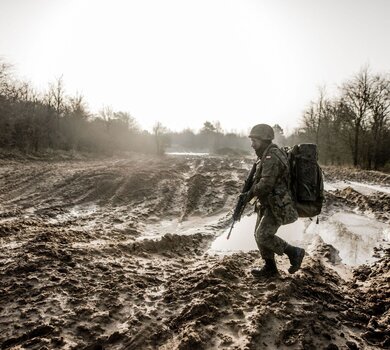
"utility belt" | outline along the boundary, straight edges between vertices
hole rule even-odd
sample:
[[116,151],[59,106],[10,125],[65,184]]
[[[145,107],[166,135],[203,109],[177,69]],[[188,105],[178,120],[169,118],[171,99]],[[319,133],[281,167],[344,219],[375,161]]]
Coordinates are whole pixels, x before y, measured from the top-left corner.
[[265,201],[260,201],[257,197],[253,198],[256,200],[253,203],[255,212],[261,215],[267,207],[269,208],[276,220],[280,225],[284,225],[292,223],[298,219],[298,215],[290,195],[288,192],[279,194],[273,193],[269,194]]
[[254,210],[255,212],[260,214],[261,212],[262,207],[263,209],[262,203],[261,205],[260,200],[256,199],[256,201],[254,203]]
[[261,203],[260,199],[256,196],[249,202],[254,206],[254,211],[259,214],[260,214],[264,211],[266,207],[268,207],[270,206],[265,203]]

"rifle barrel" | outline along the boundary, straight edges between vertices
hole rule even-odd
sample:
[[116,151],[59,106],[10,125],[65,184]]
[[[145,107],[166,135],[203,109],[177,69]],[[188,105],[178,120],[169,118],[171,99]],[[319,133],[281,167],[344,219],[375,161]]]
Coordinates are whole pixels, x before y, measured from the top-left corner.
[[233,220],[232,224],[227,237],[227,241],[230,237],[231,233],[234,226],[235,221]]
[[242,214],[244,210],[247,203],[246,198],[243,198],[241,195],[250,190],[253,184],[253,178],[256,172],[257,167],[257,163],[256,161],[253,165],[251,170],[246,180],[245,181],[244,185],[236,205],[233,216],[233,221],[230,230],[228,234],[227,239],[229,239],[235,222],[240,220]]

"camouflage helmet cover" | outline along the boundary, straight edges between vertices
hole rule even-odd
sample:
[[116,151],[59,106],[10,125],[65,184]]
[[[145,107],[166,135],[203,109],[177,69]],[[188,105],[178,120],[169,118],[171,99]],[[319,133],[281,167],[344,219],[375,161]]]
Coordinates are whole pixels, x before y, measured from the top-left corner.
[[267,124],[256,124],[251,130],[249,137],[257,138],[263,140],[273,140],[274,138],[274,132],[272,127]]

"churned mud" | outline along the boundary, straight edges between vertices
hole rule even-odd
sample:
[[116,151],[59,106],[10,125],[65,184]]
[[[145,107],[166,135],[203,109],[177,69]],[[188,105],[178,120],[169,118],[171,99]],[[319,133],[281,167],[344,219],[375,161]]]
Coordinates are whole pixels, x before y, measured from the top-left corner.
[[0,161],[0,349],[302,349],[390,349],[390,272],[389,224],[390,176],[374,172],[356,172],[349,169],[325,168],[326,202],[318,223],[305,219],[283,227],[280,234],[289,241],[305,247],[307,252],[301,271],[289,276],[287,256],[277,257],[281,276],[268,280],[253,279],[249,271],[261,262],[253,238],[253,218],[250,207],[235,228],[228,242],[226,236],[236,198],[251,165],[251,159],[188,156],[146,157],[132,155],[125,159],[65,161]]

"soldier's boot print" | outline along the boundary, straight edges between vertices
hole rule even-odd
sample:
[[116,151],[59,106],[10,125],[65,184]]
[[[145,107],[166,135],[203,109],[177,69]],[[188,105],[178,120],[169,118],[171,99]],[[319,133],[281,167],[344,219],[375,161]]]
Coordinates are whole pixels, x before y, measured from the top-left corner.
[[301,248],[289,245],[288,245],[284,251],[285,253],[289,258],[291,266],[288,270],[290,274],[292,274],[299,270],[301,266],[303,259],[305,255],[305,250]]
[[275,260],[273,259],[265,259],[265,264],[260,268],[255,268],[251,270],[252,275],[257,278],[268,278],[273,277],[279,275]]

